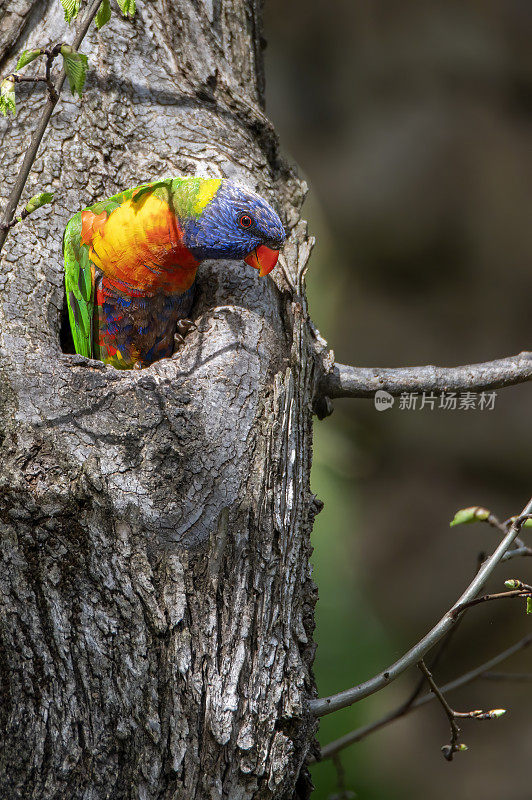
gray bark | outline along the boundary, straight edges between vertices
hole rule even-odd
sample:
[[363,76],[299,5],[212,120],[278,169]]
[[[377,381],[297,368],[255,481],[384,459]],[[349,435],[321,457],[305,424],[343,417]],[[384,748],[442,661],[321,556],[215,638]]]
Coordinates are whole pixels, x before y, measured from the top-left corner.
[[[304,798],[311,793],[304,765],[316,729],[304,705],[312,691],[314,589],[309,570],[309,533],[318,505],[310,492],[311,406],[323,344],[308,324],[302,276],[310,250],[305,224],[298,218],[305,188],[279,157],[275,135],[263,112],[260,2],[256,0],[157,0],[141,5],[132,23],[117,16],[98,35],[93,27],[81,49],[89,54],[89,84],[81,102],[63,91],[24,196],[53,187],[57,201],[14,229],[4,247],[0,276],[0,424],[2,447],[0,470],[1,569],[0,574],[0,731],[0,794],[2,798],[178,799]],[[195,316],[198,326],[179,353],[142,371],[121,371],[62,352],[59,338],[62,295],[61,237],[66,221],[76,210],[126,187],[161,176],[193,173],[240,179],[276,204],[290,231],[286,268],[263,280],[242,263],[206,264],[200,270]],[[59,4],[8,0],[0,10],[0,73],[7,74],[22,48],[70,39]],[[1,124],[2,199],[6,199],[46,95],[38,87],[21,100],[16,121]]]

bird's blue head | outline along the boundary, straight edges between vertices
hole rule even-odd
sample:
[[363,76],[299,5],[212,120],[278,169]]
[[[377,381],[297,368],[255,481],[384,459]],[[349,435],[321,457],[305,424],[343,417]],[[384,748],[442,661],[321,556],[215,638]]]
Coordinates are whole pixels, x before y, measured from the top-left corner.
[[254,193],[228,180],[221,180],[214,194],[206,203],[197,216],[183,221],[185,244],[197,260],[216,259],[243,259],[258,270],[261,276],[269,273],[276,264],[279,250],[285,242],[286,234],[278,215],[268,203]]

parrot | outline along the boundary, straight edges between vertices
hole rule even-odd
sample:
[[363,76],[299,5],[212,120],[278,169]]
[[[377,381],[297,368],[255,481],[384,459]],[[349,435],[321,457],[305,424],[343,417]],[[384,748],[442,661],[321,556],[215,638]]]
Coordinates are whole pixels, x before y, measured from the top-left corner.
[[63,238],[66,302],[75,351],[80,355],[98,360],[119,369],[142,369],[155,361],[173,355],[175,343],[182,343],[182,336],[195,324],[188,318],[193,302],[197,268],[206,259],[243,260],[264,276],[273,270],[286,237],[285,229],[276,211],[257,194],[227,179],[194,177],[176,177],[158,180],[131,188],[79,211],[67,222]]

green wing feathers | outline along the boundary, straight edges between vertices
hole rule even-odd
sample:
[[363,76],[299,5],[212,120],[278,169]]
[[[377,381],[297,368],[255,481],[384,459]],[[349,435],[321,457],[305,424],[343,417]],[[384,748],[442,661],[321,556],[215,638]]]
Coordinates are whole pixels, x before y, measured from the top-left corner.
[[[93,331],[95,303],[94,266],[89,258],[89,245],[86,240],[91,231],[85,231],[85,243],[82,243],[82,211],[71,217],[66,227],[63,239],[63,247],[65,274],[65,287],[70,323],[76,353],[90,358],[94,356]],[[167,178],[161,180],[134,187],[87,207],[84,211],[90,211],[96,216],[106,211],[107,217],[127,200],[132,200],[140,207],[152,192],[172,207],[176,201],[188,211],[188,205],[192,207],[202,179]]]
[[82,227],[81,212],[78,212],[68,223],[64,233],[63,246],[65,273],[65,288],[71,328],[76,352],[89,358],[93,356],[92,335],[94,300],[93,272],[89,258],[89,246],[81,243],[81,231]]

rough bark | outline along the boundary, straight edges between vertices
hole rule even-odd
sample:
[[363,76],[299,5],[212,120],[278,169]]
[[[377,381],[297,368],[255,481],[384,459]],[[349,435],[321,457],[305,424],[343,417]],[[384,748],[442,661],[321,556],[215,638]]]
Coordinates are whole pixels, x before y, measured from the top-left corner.
[[[305,188],[278,157],[276,137],[263,112],[260,0],[156,0],[141,5],[133,22],[114,17],[99,35],[92,29],[81,49],[89,54],[89,85],[81,102],[64,93],[45,138],[24,196],[53,187],[57,202],[14,229],[4,247],[0,277],[0,415],[2,450],[0,469],[1,570],[0,574],[1,798],[184,799],[304,798],[310,793],[304,765],[315,731],[304,704],[313,687],[311,671],[314,592],[308,563],[310,526],[317,506],[310,491],[311,400],[316,380],[316,337],[307,321],[302,275],[311,247],[299,214]],[[158,177],[192,172],[241,180],[277,204],[290,232],[286,268],[263,280],[242,263],[207,264],[199,271],[200,290],[194,313],[198,326],[179,353],[142,371],[120,371],[61,352],[59,333],[63,300],[61,238],[66,220],[78,209],[125,187]],[[19,28],[0,39],[0,71],[6,74],[20,49],[69,38],[58,2],[7,1],[1,10],[0,31],[11,13]],[[16,121],[1,124],[2,198],[6,198],[45,96],[39,87],[20,103]]]

